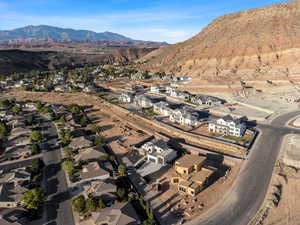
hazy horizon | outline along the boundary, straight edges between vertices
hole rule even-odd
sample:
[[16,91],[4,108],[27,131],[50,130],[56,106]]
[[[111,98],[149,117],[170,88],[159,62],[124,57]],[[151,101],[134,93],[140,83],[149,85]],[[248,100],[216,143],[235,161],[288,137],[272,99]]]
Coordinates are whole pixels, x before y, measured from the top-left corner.
[[231,13],[246,9],[255,8],[288,1],[265,0],[261,1],[256,0],[252,1],[248,0],[244,1],[239,0],[235,0],[228,2],[222,2],[203,0],[200,5],[198,0],[192,0],[183,3],[179,0],[166,0],[162,1],[154,0],[139,1],[133,0],[109,0],[100,4],[97,0],[80,1],[76,2],[69,0],[30,0],[26,1],[16,0],[2,0],[0,3],[0,19],[5,22],[0,24],[0,30],[10,30],[30,25],[46,25],[79,30],[89,30],[97,32],[103,32],[107,31],[120,34],[137,40],[158,41],[165,41],[169,43],[175,43],[183,41],[197,34],[204,27],[214,19],[225,14]]

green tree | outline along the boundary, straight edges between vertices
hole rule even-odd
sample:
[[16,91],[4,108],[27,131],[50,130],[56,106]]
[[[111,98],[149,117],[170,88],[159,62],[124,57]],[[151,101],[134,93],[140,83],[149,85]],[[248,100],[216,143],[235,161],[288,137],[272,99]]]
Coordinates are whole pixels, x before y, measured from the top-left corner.
[[101,128],[99,126],[93,125],[91,128],[91,132],[94,134],[98,134],[98,136],[101,132]]
[[42,134],[38,131],[32,131],[30,135],[31,141],[34,142],[40,142],[42,139]]
[[26,117],[26,124],[29,125],[33,125],[34,121],[34,119],[33,115],[30,115]]
[[118,172],[120,176],[125,176],[126,172],[126,167],[122,165],[119,165],[118,168]]
[[117,193],[117,195],[122,202],[124,200],[126,196],[126,192],[125,188],[118,188]]
[[96,200],[92,198],[88,198],[85,203],[86,203],[85,206],[87,212],[92,212],[96,210],[98,205],[97,206],[97,202]]
[[60,139],[64,145],[68,145],[72,140],[72,138],[71,131],[67,129],[62,129],[61,131],[60,129],[59,137],[60,135]]
[[0,103],[0,108],[4,108],[7,109],[10,105],[10,101],[7,99],[3,99],[5,100],[1,100]]
[[8,136],[9,132],[9,129],[7,125],[5,124],[7,123],[1,122],[0,123],[0,139],[4,138],[4,137]]
[[86,201],[84,196],[82,195],[81,195],[77,197],[72,200],[72,206],[75,211],[79,213],[84,213],[86,210]]
[[93,141],[93,145],[99,147],[103,146],[104,144],[105,146],[106,141],[105,137],[101,135],[98,136],[97,135]]
[[69,176],[73,176],[75,172],[75,166],[74,162],[70,161],[64,161],[62,165],[64,170],[68,173]]
[[81,116],[80,119],[79,124],[83,127],[87,126],[90,122],[90,121],[89,117],[85,114]]
[[106,207],[106,206],[103,200],[101,198],[98,202],[98,208],[102,209]]
[[39,102],[39,103],[36,104],[35,107],[38,112],[41,112],[43,108],[43,104]]
[[100,161],[105,162],[110,160],[110,156],[108,154],[104,154],[100,156],[99,159]]
[[61,123],[65,123],[66,121],[65,116],[63,115],[59,118],[58,122]]
[[31,172],[35,174],[36,174],[40,173],[42,169],[43,169],[45,165],[42,159],[36,158],[38,159],[33,159],[32,162],[30,169]]
[[71,158],[75,156],[76,155],[74,150],[72,149],[74,148],[69,147],[65,147],[63,150],[65,155],[67,158]]
[[19,114],[22,110],[23,109],[19,106],[16,105],[12,107],[11,110],[14,114]]
[[78,114],[82,111],[81,110],[80,106],[76,105],[77,104],[73,104],[69,106],[68,109],[72,114]]
[[36,210],[39,209],[46,199],[46,195],[44,193],[41,189],[33,189],[28,191],[24,194],[24,195],[23,199],[21,203],[25,208],[30,209]]
[[41,150],[38,144],[34,143],[31,147],[31,152],[33,155],[38,154],[42,151]]

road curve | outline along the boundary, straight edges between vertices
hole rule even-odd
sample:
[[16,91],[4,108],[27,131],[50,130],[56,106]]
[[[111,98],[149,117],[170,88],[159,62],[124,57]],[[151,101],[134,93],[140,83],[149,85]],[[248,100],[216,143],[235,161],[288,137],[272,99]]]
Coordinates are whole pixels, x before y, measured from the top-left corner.
[[291,119],[300,114],[300,111],[295,111],[279,116],[273,120],[270,125],[257,125],[261,132],[255,144],[252,148],[248,159],[242,168],[238,177],[230,190],[224,190],[224,198],[220,199],[219,203],[212,208],[205,214],[188,223],[188,225],[247,225],[255,216],[262,204],[266,195],[271,179],[274,167],[280,151],[282,141],[284,136],[290,133],[300,133],[299,130],[287,128],[285,125]]

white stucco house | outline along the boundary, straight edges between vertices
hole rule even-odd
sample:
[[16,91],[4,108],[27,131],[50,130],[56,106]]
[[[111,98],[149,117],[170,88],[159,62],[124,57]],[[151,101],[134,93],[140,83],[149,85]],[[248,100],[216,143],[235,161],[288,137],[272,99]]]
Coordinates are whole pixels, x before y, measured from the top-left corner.
[[121,93],[121,94],[119,98],[120,101],[124,103],[132,103],[134,99],[134,94],[126,92],[125,92]]
[[147,161],[164,166],[166,165],[177,157],[177,152],[169,147],[166,142],[157,139],[153,139],[152,141],[145,143],[142,147],[142,148],[145,152],[147,157]]
[[199,121],[199,115],[196,111],[192,111],[185,107],[182,107],[184,108],[173,110],[174,111],[170,114],[169,118],[172,122],[187,126],[197,126]]
[[234,119],[232,116],[228,115],[224,117],[216,120],[209,123],[209,132],[218,133],[232,136],[239,137],[243,136],[246,130],[246,124],[239,119]]

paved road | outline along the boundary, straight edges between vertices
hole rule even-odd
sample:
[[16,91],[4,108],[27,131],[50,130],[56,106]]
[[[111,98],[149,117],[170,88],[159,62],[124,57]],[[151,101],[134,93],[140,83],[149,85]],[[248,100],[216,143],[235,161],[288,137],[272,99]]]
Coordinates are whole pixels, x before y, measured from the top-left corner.
[[67,184],[66,178],[64,172],[60,166],[61,160],[61,155],[60,148],[58,144],[58,138],[56,129],[53,123],[49,122],[46,118],[43,118],[43,133],[47,136],[48,140],[45,145],[45,149],[47,150],[44,154],[43,159],[46,166],[45,177],[45,188],[49,197],[45,207],[46,212],[44,217],[45,223],[43,224],[60,225],[75,225],[72,211],[70,203],[70,197]]
[[266,195],[271,179],[273,170],[279,154],[283,137],[290,133],[300,133],[300,130],[284,127],[287,121],[300,114],[298,110],[297,112],[292,112],[278,117],[273,120],[270,125],[258,125],[258,127],[261,131],[261,133],[252,149],[248,159],[242,169],[235,183],[230,191],[224,191],[224,199],[204,215],[203,215],[187,224],[192,225],[246,225],[253,219],[260,208]]

